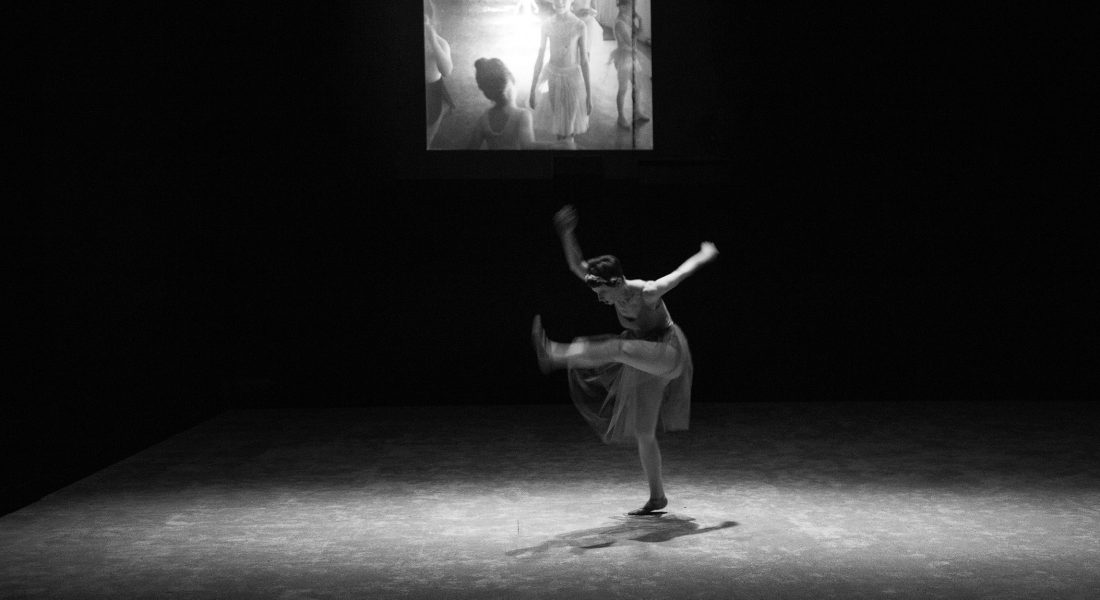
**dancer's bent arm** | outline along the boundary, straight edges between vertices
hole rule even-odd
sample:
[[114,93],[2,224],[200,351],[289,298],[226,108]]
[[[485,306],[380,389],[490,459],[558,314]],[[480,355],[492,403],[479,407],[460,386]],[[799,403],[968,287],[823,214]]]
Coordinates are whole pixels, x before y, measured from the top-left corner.
[[554,217],[554,224],[561,240],[567,263],[571,271],[579,278],[584,280],[587,273],[587,264],[584,260],[574,232],[578,222],[578,218],[575,210],[570,204],[557,211]]
[[649,305],[655,305],[663,295],[674,288],[686,278],[696,271],[699,267],[713,260],[719,253],[714,243],[704,241],[701,245],[699,252],[688,259],[671,273],[654,281],[646,281],[643,293],[643,298]]

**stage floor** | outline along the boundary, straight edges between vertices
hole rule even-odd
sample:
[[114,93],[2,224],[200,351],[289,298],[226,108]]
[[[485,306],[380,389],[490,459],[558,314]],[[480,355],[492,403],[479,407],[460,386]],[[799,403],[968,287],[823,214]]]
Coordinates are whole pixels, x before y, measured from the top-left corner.
[[661,516],[624,517],[646,499],[646,487],[633,449],[602,446],[570,405],[229,411],[0,519],[0,598],[601,598],[1095,598],[1100,590],[1100,474],[1096,425],[1080,416],[1080,405],[1047,405],[696,404],[691,431],[662,437],[669,506]]

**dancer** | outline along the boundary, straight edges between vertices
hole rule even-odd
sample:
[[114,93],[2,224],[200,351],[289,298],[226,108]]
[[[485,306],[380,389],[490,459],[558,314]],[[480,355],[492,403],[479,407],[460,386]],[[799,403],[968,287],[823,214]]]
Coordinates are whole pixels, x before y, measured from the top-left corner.
[[[575,136],[587,132],[589,117],[592,109],[587,42],[584,23],[568,10],[570,0],[553,0],[554,15],[543,22],[540,32],[540,46],[536,60],[529,98],[530,107],[535,109],[535,123],[537,128],[551,131],[571,148],[575,148]],[[548,42],[551,56],[544,67],[543,63]]]
[[426,146],[430,149],[432,142],[439,128],[444,102],[454,109],[454,104],[445,86],[443,78],[450,75],[453,67],[449,43],[436,33],[433,22],[435,12],[434,7],[429,0],[424,0],[424,31],[426,114]]
[[589,64],[591,69],[591,53],[599,46],[597,46],[603,39],[603,31],[596,18],[597,10],[593,5],[596,0],[572,0],[571,11],[584,22],[586,30],[587,51],[589,55]]
[[719,255],[714,243],[702,242],[699,251],[671,273],[654,281],[625,278],[619,260],[609,254],[584,261],[575,234],[578,218],[572,206],[565,206],[555,216],[555,224],[570,270],[595,292],[600,302],[614,306],[619,322],[625,329],[621,334],[575,339],[571,344],[548,341],[539,316],[535,317],[532,327],[532,339],[540,369],[545,373],[558,368],[567,368],[571,396],[577,408],[606,444],[636,442],[641,463],[648,482],[650,495],[645,505],[627,514],[634,515],[649,514],[667,506],[661,471],[661,456],[655,435],[659,422],[665,432],[688,429],[693,367],[689,347],[682,331],[671,319],[663,297],[699,268]]
[[634,11],[633,0],[618,0],[617,4],[619,11],[614,28],[617,46],[612,52],[610,62],[615,65],[618,77],[617,109],[618,113],[618,126],[625,129],[631,129],[631,122],[625,118],[624,105],[628,85],[632,85],[631,95],[634,114],[633,124],[640,125],[651,119],[641,111],[638,100],[639,95],[638,82],[643,73],[635,44],[635,39],[642,26],[641,19]]
[[494,106],[488,109],[477,121],[468,148],[474,150],[480,149],[484,145],[494,150],[552,149],[560,145],[556,143],[536,142],[534,136],[531,112],[515,105],[515,77],[499,58],[479,58],[475,63],[475,78],[478,86],[489,100],[494,101]]

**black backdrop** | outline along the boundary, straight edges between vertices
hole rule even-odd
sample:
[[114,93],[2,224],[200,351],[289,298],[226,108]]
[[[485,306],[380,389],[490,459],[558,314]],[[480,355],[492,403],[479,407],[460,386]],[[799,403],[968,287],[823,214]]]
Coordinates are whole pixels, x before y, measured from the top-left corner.
[[17,505],[227,408],[255,406],[345,406],[564,402],[564,381],[538,374],[527,338],[532,315],[542,313],[553,338],[613,330],[614,318],[566,270],[549,219],[562,203],[577,204],[585,253],[616,252],[632,277],[656,277],[672,269],[705,239],[717,243],[722,257],[674,292],[669,307],[688,335],[697,358],[697,401],[904,401],[1034,400],[1061,394],[1092,370],[1075,348],[1087,335],[1075,320],[1090,309],[1067,290],[1090,263],[1068,225],[1081,216],[1053,185],[1034,197],[1022,191],[1029,172],[1049,163],[1085,164],[1070,142],[1032,154],[1031,117],[1052,107],[1060,78],[1023,43],[1034,25],[1000,16],[952,13],[931,7],[819,7],[801,10],[733,2],[654,3],[655,151],[639,154],[427,153],[422,150],[419,24],[413,3],[235,3],[229,5],[52,3],[41,25],[43,204],[32,237],[41,310],[33,396],[8,410],[6,444],[16,483],[7,506]]

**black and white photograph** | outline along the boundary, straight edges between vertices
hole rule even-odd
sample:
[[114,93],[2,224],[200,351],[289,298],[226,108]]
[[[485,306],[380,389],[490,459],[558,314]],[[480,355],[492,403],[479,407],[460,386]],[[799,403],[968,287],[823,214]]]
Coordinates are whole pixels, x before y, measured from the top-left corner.
[[442,150],[652,150],[652,63],[653,27],[649,0],[423,0],[427,148]]
[[1090,72],[1086,8],[819,3],[804,7],[744,1],[544,0],[242,1],[226,3],[49,2],[41,5],[31,111],[33,176],[30,220],[12,210],[11,339],[0,414],[0,598],[53,600],[802,599],[1091,600],[1100,596],[1100,438],[1094,205],[1100,186],[1092,145],[1100,116],[1082,94]]

